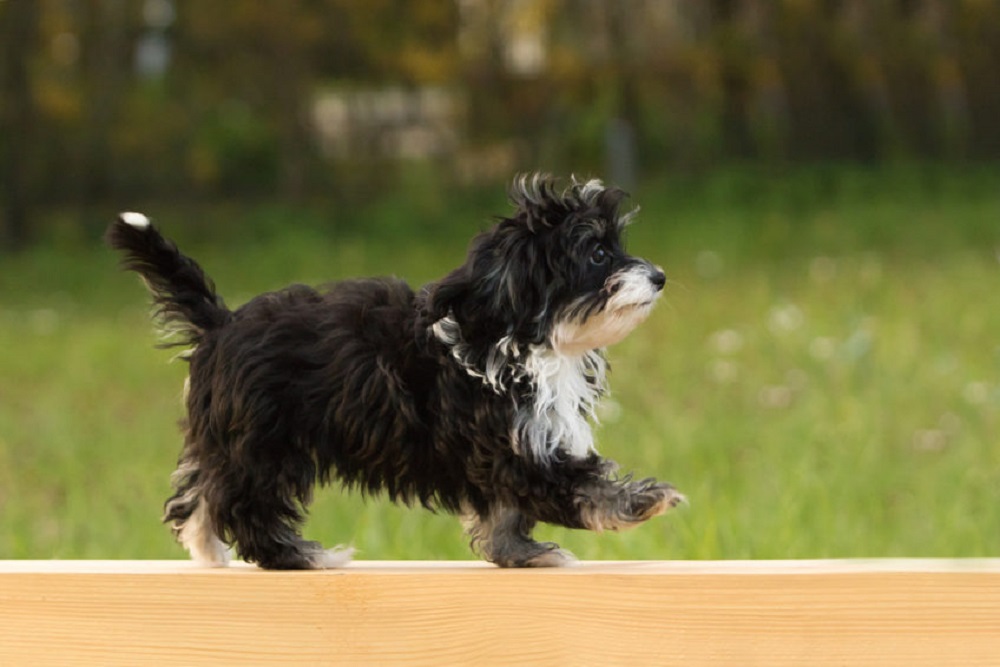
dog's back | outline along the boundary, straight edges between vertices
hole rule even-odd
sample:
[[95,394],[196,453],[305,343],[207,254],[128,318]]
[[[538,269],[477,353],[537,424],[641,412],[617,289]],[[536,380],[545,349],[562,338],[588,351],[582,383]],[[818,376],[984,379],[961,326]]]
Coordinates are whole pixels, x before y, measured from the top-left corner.
[[124,214],[105,235],[111,246],[125,253],[124,266],[140,274],[152,292],[160,319],[192,349],[180,355],[191,364],[186,393],[185,445],[173,481],[176,493],[166,502],[164,518],[197,559],[220,566],[228,560],[223,541],[238,544],[242,556],[270,568],[299,568],[336,565],[345,553],[327,551],[298,537],[297,531],[315,483],[337,480],[370,493],[385,492],[391,499],[457,508],[460,480],[445,484],[449,462],[440,460],[430,442],[438,365],[417,334],[416,295],[404,281],[393,278],[355,279],[331,285],[321,291],[301,284],[260,295],[234,311],[226,309],[203,270],[139,214]]
[[190,356],[189,419],[200,440],[237,439],[229,454],[235,466],[251,469],[262,459],[283,470],[282,480],[298,498],[307,499],[313,484],[334,478],[372,493],[384,491],[394,500],[430,502],[434,489],[422,486],[417,471],[433,465],[428,405],[434,392],[438,366],[415,335],[415,295],[405,282],[392,278],[347,280],[319,290],[300,285],[258,296],[234,312],[226,326],[206,336]]

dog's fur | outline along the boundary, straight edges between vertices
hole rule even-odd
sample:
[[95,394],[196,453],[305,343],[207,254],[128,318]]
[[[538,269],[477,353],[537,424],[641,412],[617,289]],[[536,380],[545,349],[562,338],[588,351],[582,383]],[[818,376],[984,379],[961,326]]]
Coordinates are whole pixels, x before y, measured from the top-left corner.
[[108,228],[107,243],[124,253],[123,266],[140,274],[152,292],[157,314],[191,365],[186,390],[185,442],[163,517],[195,559],[211,565],[226,565],[231,544],[244,559],[270,569],[334,568],[349,561],[350,549],[326,549],[299,536],[314,484],[336,481],[369,493],[462,514],[475,551],[499,566],[554,566],[573,562],[572,554],[530,537],[537,521],[598,531],[628,528],[668,510],[684,498],[669,484],[617,475],[616,465],[595,452],[589,419],[605,388],[606,362],[601,349],[622,339],[647,316],[665,283],[662,270],[623,251],[622,232],[632,215],[619,212],[624,193],[593,180],[558,190],[550,177],[518,178],[510,190],[515,212],[473,240],[465,264],[415,293],[396,278],[349,279],[320,291],[300,284],[259,296],[234,311],[228,310],[201,268],[161,235],[143,214],[125,213]]

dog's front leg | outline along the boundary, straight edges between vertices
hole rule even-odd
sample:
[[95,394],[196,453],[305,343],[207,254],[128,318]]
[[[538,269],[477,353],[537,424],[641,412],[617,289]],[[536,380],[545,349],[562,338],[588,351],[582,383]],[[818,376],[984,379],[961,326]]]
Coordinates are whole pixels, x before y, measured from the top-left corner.
[[520,498],[520,509],[528,516],[540,521],[573,528],[580,528],[598,531],[627,529],[663,513],[686,500],[672,485],[649,478],[635,481],[631,475],[618,477],[616,463],[595,455],[582,459],[570,459],[545,467],[535,469],[535,488],[543,491]]
[[584,483],[577,488],[573,501],[577,509],[582,527],[599,532],[607,530],[616,531],[633,527],[654,517],[663,514],[687,499],[671,485],[651,478],[636,481],[627,477],[620,480],[608,478],[602,478]]
[[532,539],[531,532],[536,522],[518,510],[497,504],[484,513],[467,512],[465,516],[465,526],[471,538],[472,546],[484,559],[501,567],[555,567],[568,565],[577,561],[574,555],[551,542],[541,543]]

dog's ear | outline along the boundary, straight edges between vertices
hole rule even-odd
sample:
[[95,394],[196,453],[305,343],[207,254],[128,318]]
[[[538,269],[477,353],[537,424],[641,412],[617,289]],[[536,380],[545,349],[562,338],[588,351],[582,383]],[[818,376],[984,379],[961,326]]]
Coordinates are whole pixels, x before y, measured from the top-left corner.
[[544,310],[542,302],[546,285],[544,259],[538,256],[533,232],[515,221],[505,220],[473,241],[466,263],[429,288],[425,304],[426,324],[430,326],[449,316],[459,328],[465,341],[476,346],[493,344],[502,338],[512,336],[523,341],[539,342],[539,313]]
[[466,298],[472,286],[468,276],[470,270],[469,265],[465,264],[452,272],[435,284],[430,287],[425,305],[427,323],[432,324],[450,315],[455,311],[461,310],[461,304]]

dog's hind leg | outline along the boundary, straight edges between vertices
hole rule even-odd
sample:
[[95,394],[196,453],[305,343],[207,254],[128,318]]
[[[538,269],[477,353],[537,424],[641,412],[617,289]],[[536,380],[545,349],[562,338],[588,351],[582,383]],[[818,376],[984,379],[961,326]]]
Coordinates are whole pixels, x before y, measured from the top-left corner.
[[306,540],[293,528],[280,521],[269,525],[261,525],[256,518],[248,522],[239,521],[232,527],[238,552],[245,561],[257,563],[261,568],[279,570],[312,569],[331,569],[341,567],[350,562],[354,549],[342,547],[324,549],[319,543]]
[[200,470],[194,458],[183,457],[172,478],[176,493],[165,503],[164,521],[170,523],[173,531],[178,540],[189,552],[194,561],[207,567],[224,567],[229,564],[230,557],[228,546],[220,539],[216,530],[206,501],[201,493]]
[[267,516],[255,508],[245,507],[240,512],[248,512],[232,523],[232,531],[239,554],[245,561],[257,563],[262,568],[280,570],[311,569],[331,569],[345,566],[352,559],[353,549],[341,547],[326,550],[317,542],[305,540],[294,527],[273,515]]
[[293,499],[270,495],[262,490],[251,488],[240,497],[222,499],[217,516],[225,517],[219,522],[225,524],[227,534],[231,536],[239,554],[245,561],[257,563],[261,568],[286,570],[299,569],[330,569],[344,566],[352,559],[353,549],[341,547],[326,550],[317,542],[305,540],[300,534],[298,528],[303,519],[302,513]]
[[[272,488],[272,494],[260,490],[248,480],[234,488],[214,480],[186,448],[179,465],[172,477],[175,493],[166,503],[164,521],[170,524],[178,540],[189,552],[194,561],[210,567],[228,566],[231,553],[223,537],[235,544],[240,555],[246,560],[268,569],[324,569],[340,567],[350,561],[353,551],[345,548],[324,549],[320,544],[302,539],[297,529],[302,520],[302,514],[293,498],[280,498]],[[227,478],[227,473],[219,473],[216,477]]]
[[208,510],[204,502],[200,502],[190,516],[181,524],[177,530],[178,539],[189,552],[193,560],[200,564],[210,567],[226,567],[231,559],[228,547],[217,535],[211,522]]
[[466,512],[463,522],[471,538],[472,546],[484,559],[501,567],[554,567],[570,565],[576,562],[575,555],[558,547],[554,542],[540,543],[531,538],[531,532],[536,522],[514,509],[495,504],[487,513],[481,514],[471,511]]

